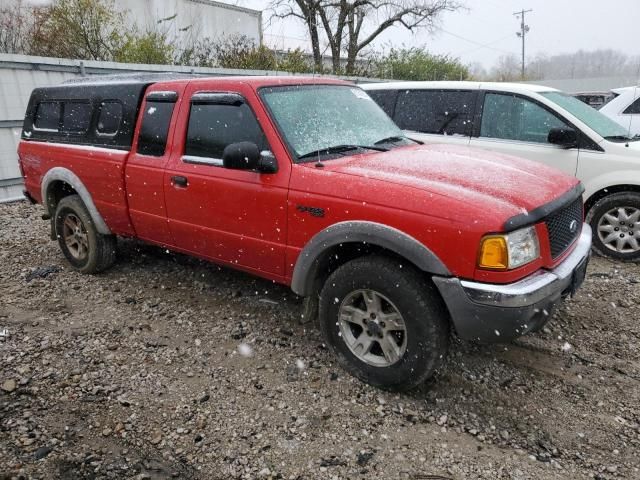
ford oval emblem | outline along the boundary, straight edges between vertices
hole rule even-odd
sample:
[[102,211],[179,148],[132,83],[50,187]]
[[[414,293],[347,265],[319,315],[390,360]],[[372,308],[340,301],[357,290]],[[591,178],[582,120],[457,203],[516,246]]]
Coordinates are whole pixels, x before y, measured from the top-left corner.
[[569,225],[569,229],[570,233],[574,234],[577,232],[578,228],[578,223],[576,220],[572,220]]

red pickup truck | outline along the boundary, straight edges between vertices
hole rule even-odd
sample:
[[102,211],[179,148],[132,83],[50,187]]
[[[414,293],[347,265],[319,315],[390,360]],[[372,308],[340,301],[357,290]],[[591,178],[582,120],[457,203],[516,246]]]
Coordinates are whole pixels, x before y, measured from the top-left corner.
[[445,357],[451,330],[464,339],[502,342],[542,327],[553,307],[582,283],[589,257],[592,230],[584,224],[579,181],[543,165],[496,154],[443,145],[423,145],[406,137],[366,93],[350,83],[330,79],[286,77],[190,78],[136,75],[80,80],[34,91],[28,106],[18,154],[29,200],[43,204],[53,233],[69,263],[80,272],[95,273],[110,267],[116,258],[116,236],[131,237],[235,268],[287,285],[305,300],[304,316],[317,318],[329,345],[345,369],[370,384],[391,389],[407,389],[426,380]]

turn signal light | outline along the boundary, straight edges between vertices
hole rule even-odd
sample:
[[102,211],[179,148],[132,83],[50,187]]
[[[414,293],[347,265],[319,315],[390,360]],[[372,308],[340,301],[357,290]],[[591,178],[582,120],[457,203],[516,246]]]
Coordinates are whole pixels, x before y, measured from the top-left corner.
[[497,270],[506,270],[509,264],[508,249],[506,240],[504,236],[490,236],[484,238],[481,243],[479,260],[478,264],[480,268],[483,268]]

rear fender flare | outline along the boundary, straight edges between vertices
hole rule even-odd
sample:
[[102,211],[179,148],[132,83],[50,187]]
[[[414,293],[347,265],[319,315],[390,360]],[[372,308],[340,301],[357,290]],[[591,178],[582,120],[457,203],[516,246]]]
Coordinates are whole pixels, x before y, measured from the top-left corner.
[[89,192],[79,177],[67,168],[59,167],[54,167],[47,172],[43,178],[41,184],[41,193],[44,205],[48,212],[53,216],[55,212],[51,211],[50,193],[50,188],[53,183],[57,181],[63,182],[71,186],[75,190],[82,200],[86,207],[95,225],[98,232],[104,235],[113,234],[96,207]]
[[312,294],[317,274],[317,266],[324,253],[333,247],[348,243],[361,243],[381,247],[394,253],[412,263],[421,270],[428,273],[441,276],[451,276],[449,271],[441,260],[427,247],[411,236],[395,228],[374,222],[364,221],[349,221],[338,223],[324,229],[318,233],[308,242],[299,255],[293,271],[291,288],[297,294],[304,297]]

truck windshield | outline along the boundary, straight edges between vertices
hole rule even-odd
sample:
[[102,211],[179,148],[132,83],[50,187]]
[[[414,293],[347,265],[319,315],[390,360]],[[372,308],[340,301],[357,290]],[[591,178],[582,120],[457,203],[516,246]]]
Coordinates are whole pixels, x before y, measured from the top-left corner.
[[545,92],[540,94],[567,111],[580,120],[597,133],[606,139],[614,141],[623,141],[632,140],[629,135],[629,131],[590,106],[571,96],[562,92]]
[[284,138],[298,161],[308,161],[321,156],[338,156],[359,150],[366,151],[386,150],[394,146],[412,143],[375,102],[361,89],[353,86],[331,85],[304,85],[298,86],[267,87],[260,90],[260,94]]

